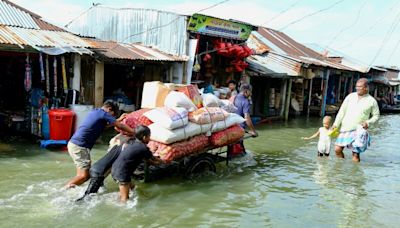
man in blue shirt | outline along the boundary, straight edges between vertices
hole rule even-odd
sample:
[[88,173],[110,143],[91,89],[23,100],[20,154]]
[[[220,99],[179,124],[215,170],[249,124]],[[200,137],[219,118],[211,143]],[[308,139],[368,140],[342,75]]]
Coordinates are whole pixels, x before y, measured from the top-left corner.
[[76,176],[73,178],[66,184],[66,188],[74,187],[76,185],[80,185],[89,179],[89,171],[91,164],[90,151],[94,145],[97,139],[102,133],[106,126],[114,126],[130,134],[134,135],[134,130],[128,126],[121,123],[123,116],[116,120],[114,116],[119,107],[113,102],[106,101],[100,109],[95,109],[90,112],[74,134],[67,145],[68,151],[76,166]]
[[[233,102],[235,106],[237,109],[236,114],[237,114],[245,118],[245,123],[242,123],[241,126],[242,128],[246,128],[246,124],[249,129],[248,133],[252,135],[253,137],[257,137],[258,135],[252,122],[250,114],[250,109],[251,105],[249,100],[251,96],[252,92],[252,88],[250,84],[243,83],[240,87],[240,92],[238,95],[234,97],[234,101]],[[245,150],[243,140],[242,140],[236,144],[229,146],[228,147],[228,153],[232,156],[245,154]]]
[[245,129],[246,125],[250,128],[249,134],[250,134],[255,137],[259,135],[256,131],[251,119],[250,113],[250,109],[251,105],[249,100],[251,96],[252,92],[252,88],[250,84],[243,83],[240,87],[240,94],[237,95],[234,99],[234,104],[237,109],[236,113],[244,118],[245,118],[245,123],[240,124]]

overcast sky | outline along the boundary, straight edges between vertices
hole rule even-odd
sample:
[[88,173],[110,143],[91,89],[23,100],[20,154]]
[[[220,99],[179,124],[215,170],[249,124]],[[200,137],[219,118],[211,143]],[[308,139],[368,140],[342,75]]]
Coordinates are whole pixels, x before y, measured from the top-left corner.
[[[221,2],[223,3],[200,13],[227,19],[234,19],[251,23],[255,25],[261,25],[281,31],[287,34],[297,41],[304,44],[317,44],[325,48],[333,49],[346,56],[350,57],[368,65],[400,66],[400,0],[268,0],[225,0],[206,0],[196,1],[174,0],[99,0],[94,2],[114,7],[150,8],[175,12],[185,14],[191,14],[197,11]],[[59,26],[63,26],[80,15],[92,5],[94,1],[78,0],[10,0],[13,2],[43,17],[43,19]]]

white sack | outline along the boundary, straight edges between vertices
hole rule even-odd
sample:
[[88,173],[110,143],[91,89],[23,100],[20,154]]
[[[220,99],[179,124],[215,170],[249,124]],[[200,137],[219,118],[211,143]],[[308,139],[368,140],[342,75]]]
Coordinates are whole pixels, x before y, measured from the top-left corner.
[[149,126],[149,127],[151,131],[151,140],[159,142],[166,144],[169,144],[183,140],[199,134],[209,132],[211,128],[211,124],[201,125],[201,126],[197,124],[189,122],[186,126],[172,130],[171,130],[164,128],[158,124],[154,123],[150,125]]
[[173,129],[181,127],[187,124],[188,122],[188,113],[186,109],[185,108],[177,107],[172,108],[166,107],[162,107],[160,108],[156,108],[145,113],[143,114],[154,123],[156,123],[163,127],[167,129]]
[[203,94],[201,95],[203,100],[203,106],[206,107],[219,107],[220,101],[220,99],[216,96],[214,94],[208,93],[207,94]]
[[225,120],[216,122],[217,123],[212,124],[212,128],[211,131],[214,132],[220,131],[225,129],[236,124],[240,124],[246,121],[245,120],[245,119],[239,115],[238,115],[234,113],[229,113],[229,115]]
[[170,107],[181,107],[185,108],[189,111],[191,112],[192,111],[197,110],[197,108],[194,104],[190,99],[190,98],[185,95],[185,94],[181,92],[171,91],[166,97],[164,103],[165,106]]

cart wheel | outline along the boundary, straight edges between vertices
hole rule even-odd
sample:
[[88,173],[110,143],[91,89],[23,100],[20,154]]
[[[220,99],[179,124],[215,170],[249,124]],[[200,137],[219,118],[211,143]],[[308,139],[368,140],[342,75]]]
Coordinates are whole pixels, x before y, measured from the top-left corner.
[[186,167],[184,175],[186,179],[187,178],[191,179],[196,177],[203,173],[207,172],[211,172],[215,173],[216,171],[216,167],[214,162],[212,158],[207,156],[202,156],[194,159],[189,163],[190,164]]

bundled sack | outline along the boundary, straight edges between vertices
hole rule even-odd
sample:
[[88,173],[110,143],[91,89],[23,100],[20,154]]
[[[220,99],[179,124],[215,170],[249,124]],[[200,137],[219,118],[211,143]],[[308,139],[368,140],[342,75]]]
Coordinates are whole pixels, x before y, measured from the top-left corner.
[[209,138],[204,135],[198,135],[188,140],[184,141],[177,142],[170,145],[166,145],[159,142],[154,141],[150,141],[148,144],[149,149],[152,151],[154,156],[159,156],[163,161],[169,162],[183,157],[192,154],[194,154],[200,151],[209,146]]
[[131,139],[133,138],[128,136],[127,136],[121,133],[119,134],[118,134],[111,139],[110,138],[108,151],[112,149],[115,146],[119,146],[127,142]]
[[220,121],[221,121],[227,118],[229,114],[224,110],[218,107],[203,107],[193,112],[189,113],[189,120],[192,122],[199,124],[203,124],[214,123]]
[[208,132],[211,130],[211,124],[200,125],[193,123],[189,122],[186,126],[179,128],[171,130],[164,128],[158,124],[156,122],[147,127],[149,127],[151,131],[151,140],[159,142],[166,144],[171,144],[175,142],[187,139],[193,136]]
[[161,82],[159,81],[154,81],[152,82],[145,82],[144,85],[142,95],[141,108],[150,108],[163,107],[166,96],[172,91]]
[[245,119],[239,115],[238,115],[234,113],[229,113],[228,117],[224,120],[213,123],[212,126],[211,132],[217,132],[228,128],[236,124],[240,124],[246,121],[245,120]]
[[221,99],[220,102],[220,107],[226,111],[226,112],[231,113],[236,113],[237,109],[238,110],[236,106],[233,103],[226,99]]
[[190,98],[190,99],[194,104],[197,108],[199,108],[203,107],[202,101],[202,97],[199,92],[197,86],[193,85],[184,85],[186,86],[178,87],[177,90],[179,92],[183,92],[186,96]]
[[201,95],[203,100],[203,106],[206,107],[219,107],[220,103],[220,99],[216,96],[215,95],[210,93],[206,93]]
[[186,109],[185,108],[177,107],[170,108],[168,107],[163,107],[161,108],[156,108],[145,113],[143,115],[149,119],[153,122],[158,124],[163,127],[167,129],[173,129],[178,128],[184,126],[188,123],[188,113]]
[[141,125],[147,126],[153,123],[153,121],[152,121],[144,115],[147,112],[151,110],[151,109],[144,108],[130,113],[126,115],[126,116],[122,121],[122,123],[134,129],[136,126]]
[[236,142],[242,138],[244,136],[245,132],[243,128],[236,124],[224,130],[214,133],[210,136],[210,141],[211,145],[217,146],[219,147],[228,145]]
[[168,107],[182,107],[186,109],[190,112],[196,110],[197,110],[197,108],[194,104],[185,94],[181,92],[171,91],[166,97],[164,103],[165,106]]

